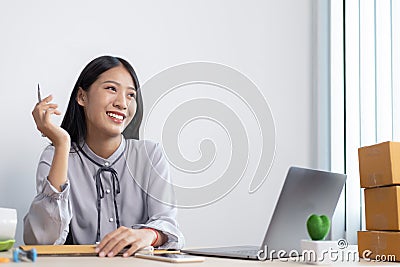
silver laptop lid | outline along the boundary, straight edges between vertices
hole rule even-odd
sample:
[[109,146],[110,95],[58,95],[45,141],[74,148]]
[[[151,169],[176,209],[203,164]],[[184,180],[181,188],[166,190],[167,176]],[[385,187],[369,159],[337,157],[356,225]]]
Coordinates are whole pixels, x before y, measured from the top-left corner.
[[314,213],[318,215],[326,214],[331,220],[346,179],[346,175],[316,170],[295,167],[291,167],[288,171],[282,190],[261,248],[263,251],[267,245],[269,253],[273,250],[277,251],[282,250],[289,254],[291,250],[297,250],[301,255],[300,240],[305,239],[309,239],[306,227],[306,222],[309,216]]

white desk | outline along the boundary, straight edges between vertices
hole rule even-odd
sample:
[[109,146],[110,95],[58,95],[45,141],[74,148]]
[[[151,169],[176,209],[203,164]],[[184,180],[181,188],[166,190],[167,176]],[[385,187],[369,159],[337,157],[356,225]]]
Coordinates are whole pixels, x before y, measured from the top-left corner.
[[[25,262],[21,263],[16,263],[12,262],[8,263],[0,263],[0,267],[16,267],[20,264],[27,267],[29,266],[36,267],[38,266],[43,267],[69,267],[73,266],[104,267],[114,266],[117,267],[152,266],[171,266],[176,265],[171,263],[136,258],[132,257],[128,258],[118,257],[110,258],[88,257],[58,257],[39,257],[35,263],[31,263]],[[289,262],[282,262],[278,260],[270,261],[271,260],[263,261],[242,260],[207,257],[205,261],[200,263],[179,263],[178,266],[187,267],[185,266],[198,267],[218,267],[255,266],[301,266],[305,267],[314,265],[309,265],[302,263],[287,261]],[[394,266],[398,267],[399,263],[370,262],[362,261],[360,262],[355,262],[345,263],[340,262],[330,265],[324,265],[327,266]],[[8,257],[12,254],[8,252],[1,252],[0,257]]]

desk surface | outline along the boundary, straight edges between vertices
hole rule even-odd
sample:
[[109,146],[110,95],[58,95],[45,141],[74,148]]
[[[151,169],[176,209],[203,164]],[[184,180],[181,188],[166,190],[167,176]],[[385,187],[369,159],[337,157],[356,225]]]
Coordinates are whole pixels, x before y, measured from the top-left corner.
[[[40,256],[35,263],[19,263],[25,266],[55,267],[53,266],[62,267],[79,266],[108,267],[112,264],[119,267],[130,266],[128,267],[137,266],[173,266],[176,264],[151,260],[141,259],[133,257],[128,258],[118,257],[110,258],[88,257],[48,257]],[[211,257],[206,257],[206,261],[199,263],[179,263],[178,265],[183,267],[187,266],[196,267],[216,267],[255,266],[303,266],[313,266],[298,262],[294,262],[288,259],[288,262],[282,262],[278,260],[270,261],[259,261],[245,260],[227,259]],[[340,262],[330,265],[331,266],[395,266],[399,267],[399,263],[379,262],[370,262],[362,261],[360,262],[352,262],[346,263]],[[11,266],[16,267],[15,263],[11,262],[9,263],[1,263],[0,266],[5,267]],[[9,253],[0,252],[0,257],[5,257],[9,255]]]

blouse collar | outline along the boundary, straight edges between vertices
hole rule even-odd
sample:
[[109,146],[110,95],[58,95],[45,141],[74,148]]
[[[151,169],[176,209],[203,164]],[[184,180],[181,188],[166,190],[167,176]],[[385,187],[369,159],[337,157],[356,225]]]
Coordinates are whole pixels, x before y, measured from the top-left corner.
[[121,142],[119,146],[115,152],[109,157],[107,158],[103,158],[94,153],[89,147],[86,142],[84,144],[82,148],[83,152],[87,154],[87,155],[98,163],[106,166],[112,164],[124,151],[126,145],[126,141],[124,137],[122,136]]

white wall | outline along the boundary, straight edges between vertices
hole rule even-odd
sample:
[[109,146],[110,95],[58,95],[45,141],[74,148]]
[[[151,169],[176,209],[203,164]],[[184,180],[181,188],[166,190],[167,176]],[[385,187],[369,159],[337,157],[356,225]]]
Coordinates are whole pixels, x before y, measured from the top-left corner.
[[[179,220],[189,246],[239,244],[256,244],[260,242],[268,224],[287,169],[291,165],[317,167],[315,141],[319,131],[313,115],[313,71],[312,0],[246,1],[213,1],[209,0],[195,1],[57,1],[44,0],[40,1],[0,1],[0,31],[1,35],[0,58],[2,129],[0,164],[0,206],[17,208],[19,215],[17,242],[22,244],[22,219],[35,195],[35,174],[37,162],[42,149],[47,143],[36,130],[30,113],[36,101],[36,85],[39,81],[44,95],[51,93],[64,112],[73,85],[84,65],[94,57],[104,54],[119,55],[129,60],[135,67],[142,83],[166,68],[185,62],[200,61],[215,62],[229,66],[244,74],[255,83],[268,101],[275,120],[276,134],[276,156],[269,176],[261,188],[254,194],[247,194],[248,185],[255,170],[260,145],[257,140],[249,140],[250,159],[248,168],[243,179],[233,191],[220,201],[201,208],[191,209],[180,209]],[[250,135],[257,137],[256,129],[247,129]]]

